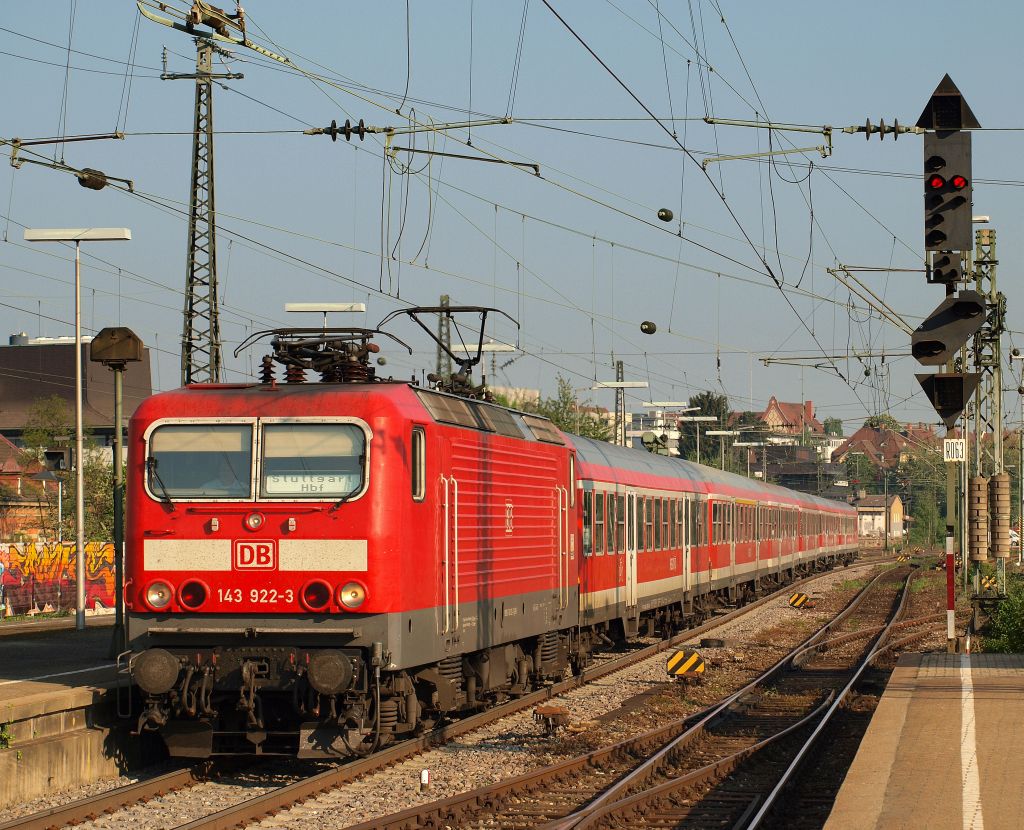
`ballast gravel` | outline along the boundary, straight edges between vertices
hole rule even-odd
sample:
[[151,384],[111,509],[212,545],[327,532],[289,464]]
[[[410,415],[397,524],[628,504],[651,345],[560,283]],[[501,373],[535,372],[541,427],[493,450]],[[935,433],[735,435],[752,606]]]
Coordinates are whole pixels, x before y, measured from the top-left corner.
[[[554,699],[569,712],[570,727],[551,737],[529,710],[509,716],[449,743],[285,810],[250,827],[304,830],[334,830],[507,779],[638,733],[638,718],[620,721],[615,717],[617,709],[634,697],[669,688],[665,667],[666,653],[662,653]],[[702,636],[726,640],[723,648],[699,648],[709,665],[707,683],[690,689],[681,697],[692,712],[700,709],[774,661],[838,610],[864,584],[871,565],[859,565],[825,574],[802,590],[820,599],[816,609],[797,611],[788,606],[785,594]],[[278,760],[172,793],[77,826],[86,830],[169,830],[326,768],[304,762]],[[5,819],[12,819],[46,810],[168,771],[166,766],[63,791],[7,809]],[[646,717],[650,729],[663,722],[667,712],[659,709],[648,711],[639,706],[641,724]],[[430,787],[420,791],[421,771],[429,769]],[[699,639],[686,644],[699,647]]]

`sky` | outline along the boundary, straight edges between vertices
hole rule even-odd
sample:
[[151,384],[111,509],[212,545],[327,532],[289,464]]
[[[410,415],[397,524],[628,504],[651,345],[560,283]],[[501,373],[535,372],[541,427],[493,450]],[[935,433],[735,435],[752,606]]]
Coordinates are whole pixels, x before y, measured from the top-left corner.
[[[728,395],[733,409],[763,409],[771,395],[786,401],[813,400],[818,417],[840,417],[849,435],[867,416],[885,411],[904,421],[938,422],[917,384],[906,332],[882,319],[828,272],[842,263],[860,279],[913,329],[943,298],[923,277],[922,137],[879,138],[841,132],[866,120],[913,125],[944,73],[953,77],[984,128],[974,133],[974,213],[988,215],[997,234],[998,282],[1008,301],[1009,346],[1020,341],[1020,280],[1024,121],[1018,44],[1024,13],[1017,3],[996,3],[972,17],[957,3],[756,4],[715,0],[547,0],[357,3],[245,3],[249,39],[290,59],[289,67],[233,44],[214,70],[244,74],[214,87],[218,276],[226,382],[250,379],[267,347],[232,352],[250,334],[282,325],[319,325],[320,316],[285,314],[285,302],[366,302],[366,314],[331,316],[330,324],[374,326],[392,310],[439,302],[497,307],[519,321],[519,329],[494,314],[486,333],[521,350],[497,356],[494,383],[553,390],[559,374],[591,402],[611,407],[612,393],[589,388],[614,377],[613,360],[623,360],[626,379],[649,382],[627,402],[682,400],[705,389]],[[130,0],[40,0],[7,8],[0,26],[0,68],[7,80],[0,139],[123,133],[125,137],[24,148],[24,158],[99,169],[134,186],[91,191],[46,164],[0,165],[0,321],[8,334],[73,335],[73,248],[24,243],[23,227],[130,226],[131,242],[83,244],[83,324],[87,334],[109,325],[129,325],[153,351],[156,389],[179,385],[194,81],[159,79],[164,54],[169,72],[193,72],[196,47],[189,36],[142,18]],[[382,341],[386,373],[402,379],[433,370],[435,347],[403,316],[387,328],[415,348],[413,357]],[[380,133],[348,142],[302,132],[333,120],[416,130],[391,138],[390,146],[464,155],[487,161],[386,149]],[[802,125],[812,132],[709,123],[704,119]],[[700,164],[714,155],[743,155],[784,149],[800,153]],[[820,154],[826,124],[833,128],[828,156]],[[508,122],[446,128],[465,120]],[[655,322],[656,334],[641,333],[642,321]]]

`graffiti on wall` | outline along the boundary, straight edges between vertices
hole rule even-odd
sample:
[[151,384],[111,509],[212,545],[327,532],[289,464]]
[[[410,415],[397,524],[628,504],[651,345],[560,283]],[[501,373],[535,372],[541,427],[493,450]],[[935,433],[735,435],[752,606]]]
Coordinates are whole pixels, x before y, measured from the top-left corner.
[[[74,542],[50,543],[0,543],[0,604],[6,614],[26,614],[34,611],[74,609],[76,602],[76,551]],[[111,608],[114,603],[113,543],[88,542],[85,551],[85,605],[86,609]]]

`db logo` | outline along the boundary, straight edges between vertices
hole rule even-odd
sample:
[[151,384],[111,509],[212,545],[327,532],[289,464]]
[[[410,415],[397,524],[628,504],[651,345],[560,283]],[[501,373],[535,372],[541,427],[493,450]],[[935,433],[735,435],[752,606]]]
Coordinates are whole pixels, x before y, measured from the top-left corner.
[[275,570],[277,566],[277,545],[275,540],[235,540],[233,544],[233,569],[256,570]]

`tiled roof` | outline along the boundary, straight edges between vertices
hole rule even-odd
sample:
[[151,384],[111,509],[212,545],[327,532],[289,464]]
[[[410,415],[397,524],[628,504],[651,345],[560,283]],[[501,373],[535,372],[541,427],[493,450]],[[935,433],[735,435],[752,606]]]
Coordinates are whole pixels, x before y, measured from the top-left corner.
[[821,434],[825,432],[822,423],[814,416],[812,400],[799,403],[780,402],[772,395],[765,410],[760,416],[762,421],[769,422],[769,416],[773,409],[776,411],[784,429],[799,434],[805,426],[810,432]]

